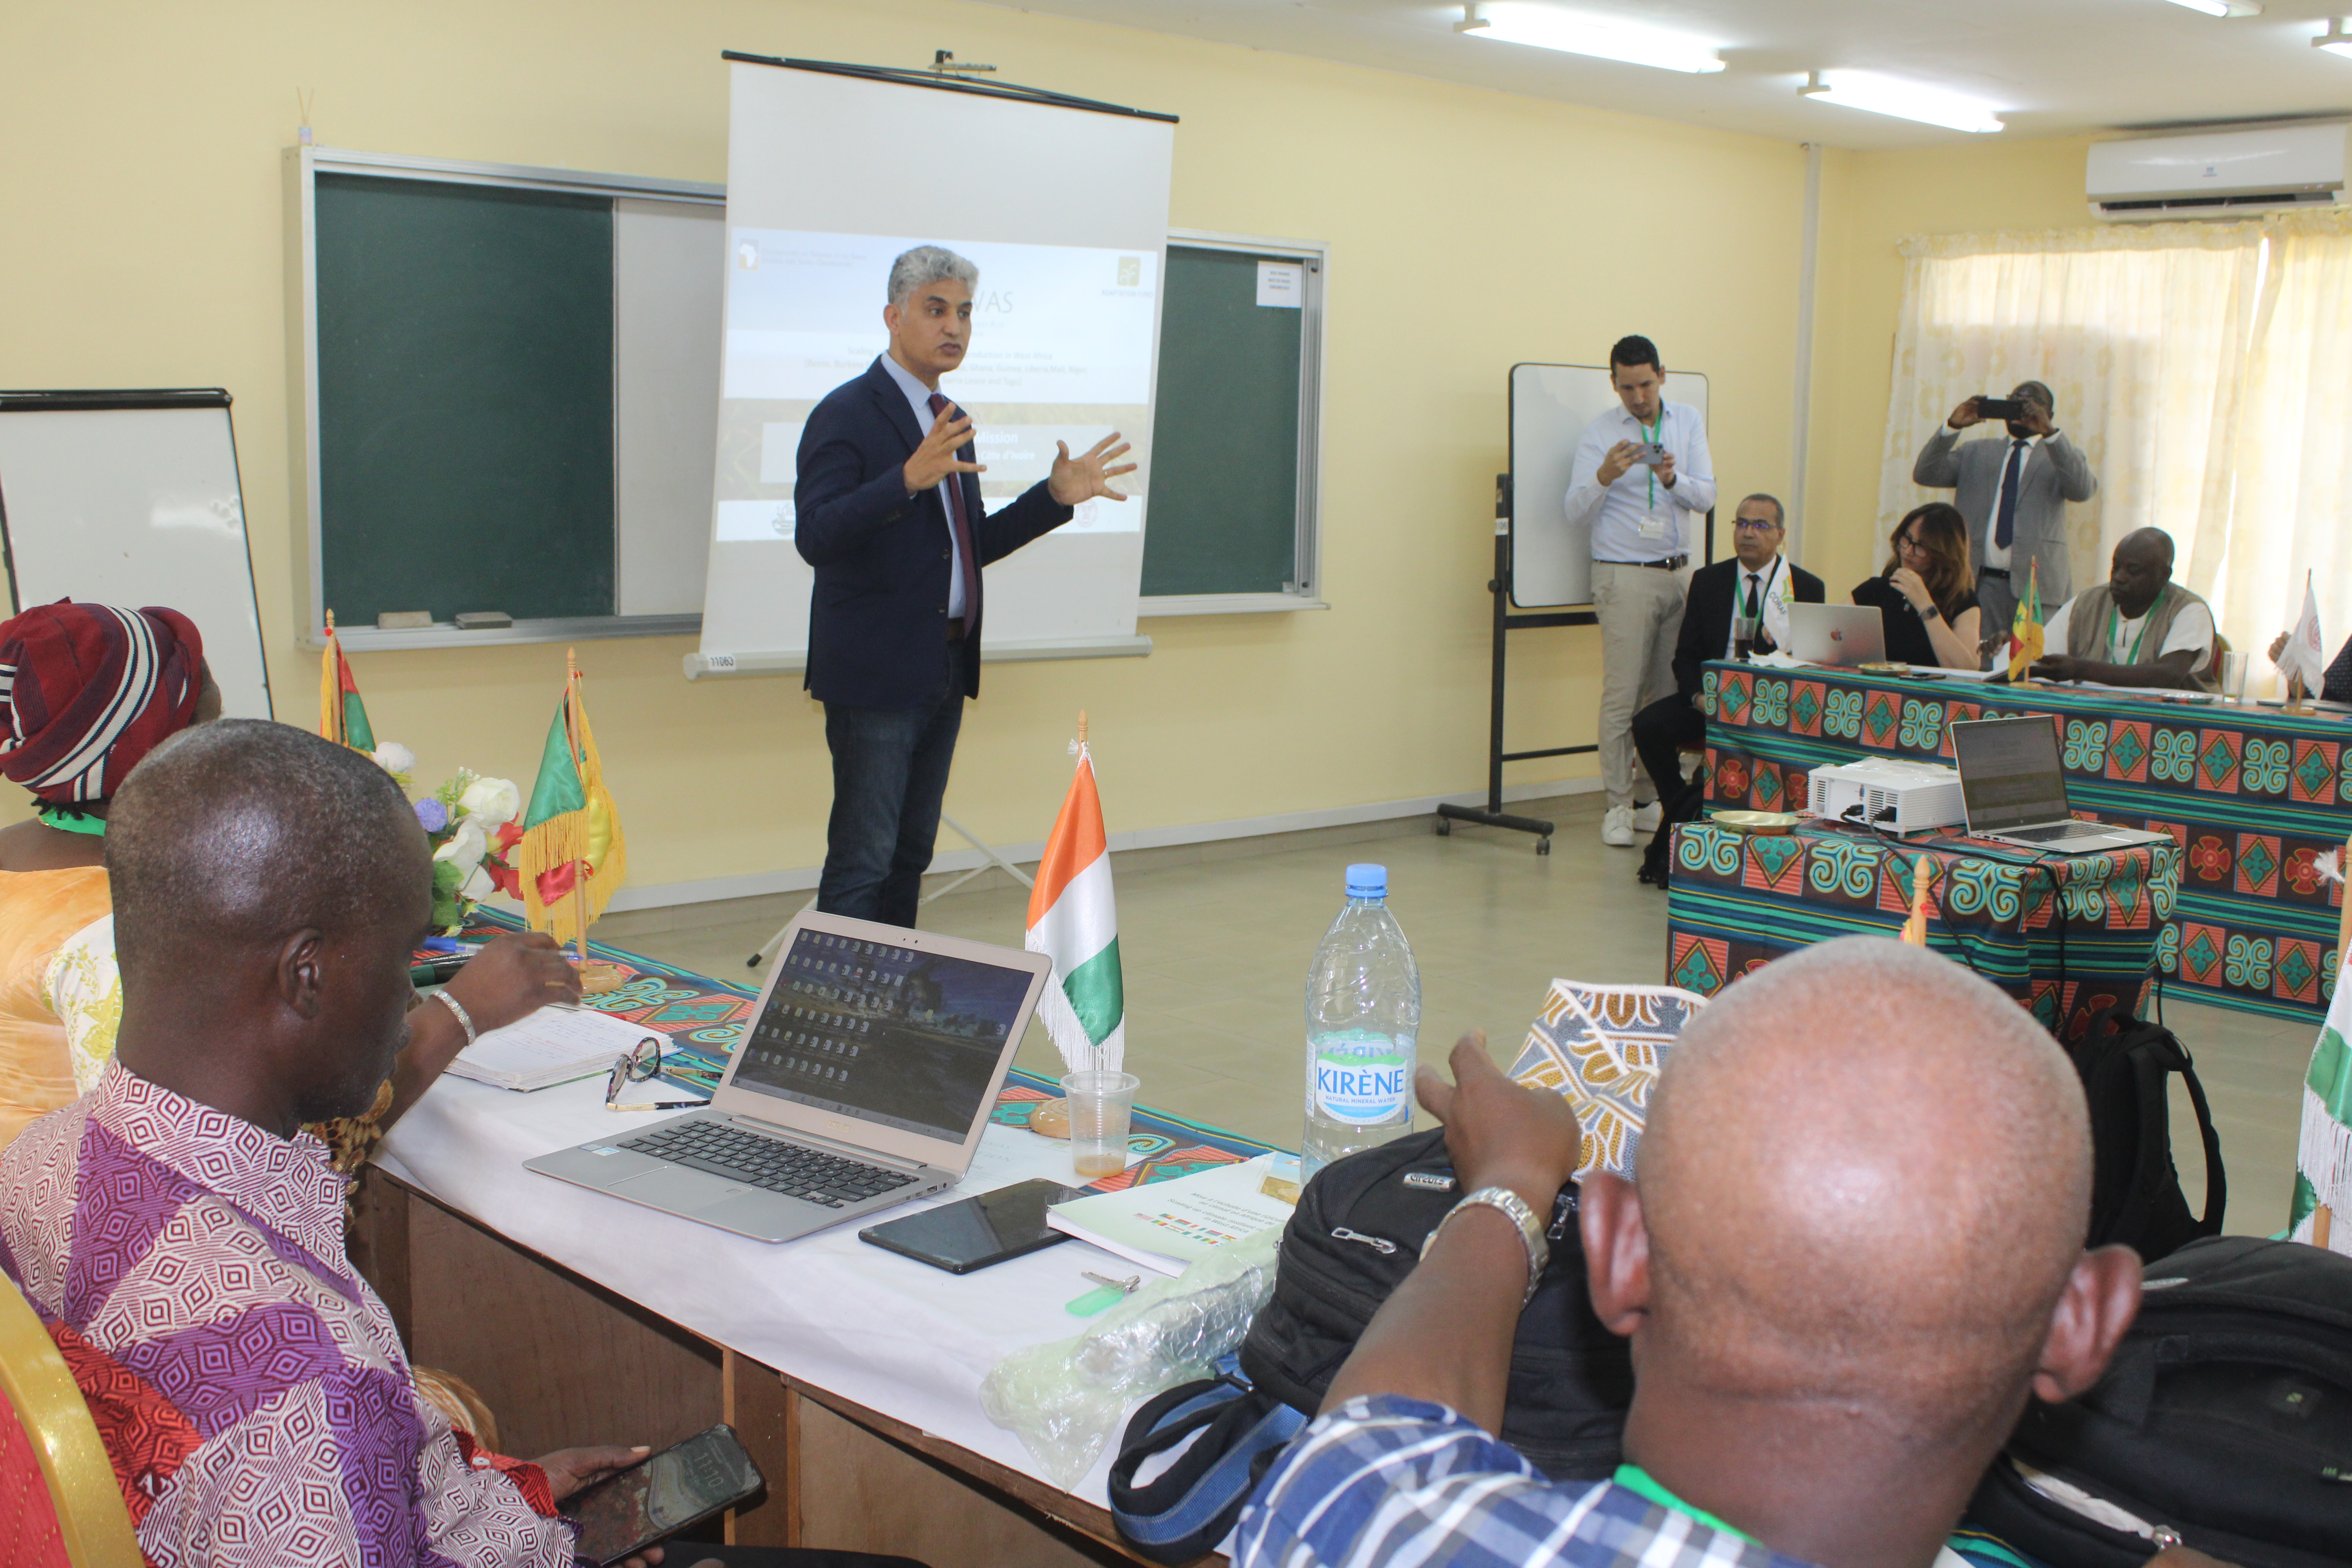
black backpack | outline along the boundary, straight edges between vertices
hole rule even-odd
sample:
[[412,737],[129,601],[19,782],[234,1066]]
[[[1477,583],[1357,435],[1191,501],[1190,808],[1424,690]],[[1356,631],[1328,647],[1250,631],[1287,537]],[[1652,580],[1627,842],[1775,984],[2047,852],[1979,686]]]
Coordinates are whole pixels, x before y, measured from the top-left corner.
[[[1370,1318],[1414,1266],[1428,1235],[1461,1197],[1440,1128],[1407,1135],[1334,1162],[1307,1183],[1281,1243],[1273,1297],[1254,1320],[1239,1352],[1239,1368],[1255,1389],[1311,1416]],[[1549,1268],[1519,1320],[1500,1437],[1554,1479],[1596,1479],[1614,1471],[1633,1382],[1627,1343],[1603,1328],[1591,1308],[1571,1184],[1554,1204]]]
[[[2143,1308],[2100,1384],[2074,1402],[2032,1405],[1970,1502],[1970,1521],[2055,1568],[2135,1568],[2173,1540],[2243,1568],[2337,1568],[2352,1559],[2352,1258],[2296,1243],[2233,1237],[2202,1240],[2147,1266]],[[2011,1458],[2067,1482],[2157,1528],[2158,1539],[2099,1524],[2028,1488]]]
[[[2088,1246],[2121,1243],[2134,1247],[2145,1260],[2164,1257],[2198,1239],[2220,1235],[2226,1196],[2226,1183],[2219,1142],[2201,1084],[2186,1048],[2162,1024],[2134,1018],[2126,1006],[2114,1005],[2094,1014],[2081,1037],[2066,1047],[2082,1079],[2088,1104],[2095,1152],[2095,1180]],[[2202,1218],[2191,1216],[2172,1157],[2169,1131],[2168,1077],[2180,1075],[2195,1109],[2205,1155],[2207,1190]]]

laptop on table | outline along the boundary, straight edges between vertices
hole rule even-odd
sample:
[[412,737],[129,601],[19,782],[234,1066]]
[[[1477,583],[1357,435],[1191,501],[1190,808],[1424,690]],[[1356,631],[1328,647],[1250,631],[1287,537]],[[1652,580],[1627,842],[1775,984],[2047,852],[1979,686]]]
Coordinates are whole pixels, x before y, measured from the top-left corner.
[[791,923],[750,1023],[707,1109],[524,1162],[526,1169],[757,1239],[782,1242],[939,1191],[958,1182],[968,1169],[1032,1012],[1052,970],[1048,956],[803,910]]
[[1789,605],[1789,655],[1803,662],[1834,668],[1852,668],[1885,659],[1885,612],[1879,607],[1793,603]]
[[2168,835],[2077,820],[2070,815],[2055,720],[2046,715],[1955,722],[1948,728],[1969,835],[2035,851],[2065,855],[2098,852],[2171,840]]

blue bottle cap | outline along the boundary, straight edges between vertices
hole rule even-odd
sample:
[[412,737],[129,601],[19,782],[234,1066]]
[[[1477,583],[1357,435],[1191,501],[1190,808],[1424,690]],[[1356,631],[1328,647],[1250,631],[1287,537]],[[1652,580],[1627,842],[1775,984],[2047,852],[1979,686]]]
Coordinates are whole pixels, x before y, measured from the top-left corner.
[[1384,899],[1387,891],[1387,870],[1383,865],[1367,863],[1349,864],[1346,871],[1346,888],[1349,898],[1367,898]]

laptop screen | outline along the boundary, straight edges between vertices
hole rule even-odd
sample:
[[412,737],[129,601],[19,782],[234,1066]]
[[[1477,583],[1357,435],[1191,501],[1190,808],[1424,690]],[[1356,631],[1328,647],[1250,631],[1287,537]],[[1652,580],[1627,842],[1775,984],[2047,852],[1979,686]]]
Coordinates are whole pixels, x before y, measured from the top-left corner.
[[1969,832],[1979,833],[2063,821],[2069,814],[2054,719],[2042,715],[1992,721],[1964,721],[1952,725],[1950,731]]
[[980,1115],[1009,1031],[1018,1019],[1032,980],[1025,971],[803,928],[777,961],[781,968],[764,1007],[741,1048],[730,1085],[912,1133],[962,1142]]

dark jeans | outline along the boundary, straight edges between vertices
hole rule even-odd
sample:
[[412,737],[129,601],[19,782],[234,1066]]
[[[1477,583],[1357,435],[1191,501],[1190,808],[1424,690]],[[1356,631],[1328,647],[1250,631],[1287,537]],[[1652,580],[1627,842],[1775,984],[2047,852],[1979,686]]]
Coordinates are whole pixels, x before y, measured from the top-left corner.
[[910,928],[916,924],[922,877],[931,859],[963,707],[969,642],[948,642],[940,687],[925,707],[901,710],[826,704],[826,736],[833,764],[835,796],[829,821],[827,853],[818,889],[818,910]]
[[1680,750],[1686,745],[1704,744],[1706,721],[1687,698],[1676,693],[1643,707],[1633,717],[1631,727],[1636,752],[1662,802],[1671,805],[1681,782]]

